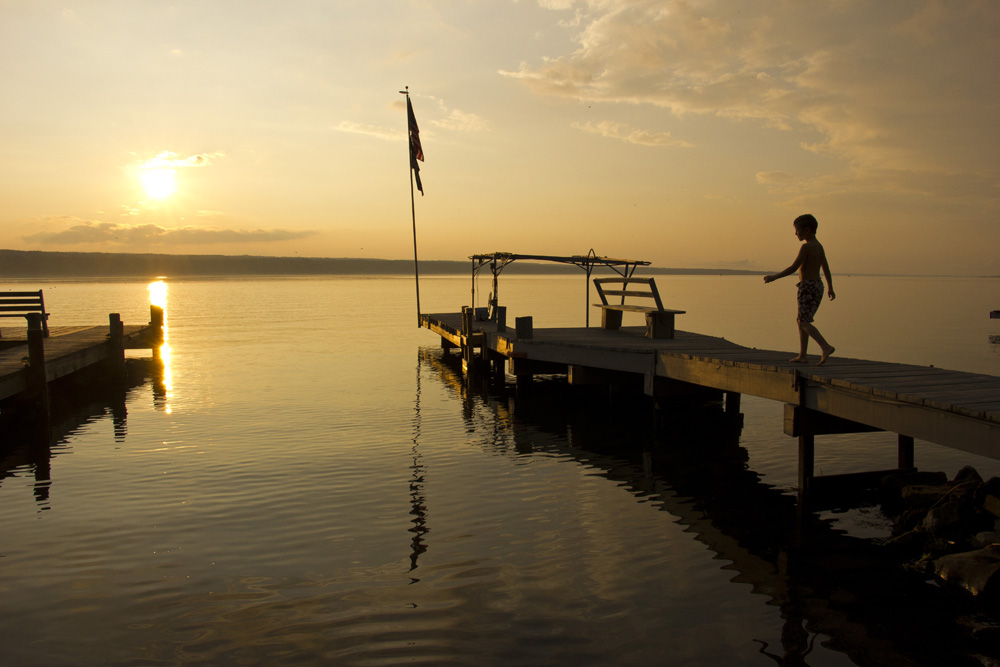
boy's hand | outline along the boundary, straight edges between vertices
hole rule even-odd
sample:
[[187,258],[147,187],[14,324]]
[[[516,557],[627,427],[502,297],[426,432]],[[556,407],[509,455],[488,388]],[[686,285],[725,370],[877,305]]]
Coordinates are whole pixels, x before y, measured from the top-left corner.
[[828,296],[831,301],[835,299],[836,297],[834,290],[831,287],[828,292]]
[[768,275],[763,278],[765,284],[772,282],[776,279],[774,275]]

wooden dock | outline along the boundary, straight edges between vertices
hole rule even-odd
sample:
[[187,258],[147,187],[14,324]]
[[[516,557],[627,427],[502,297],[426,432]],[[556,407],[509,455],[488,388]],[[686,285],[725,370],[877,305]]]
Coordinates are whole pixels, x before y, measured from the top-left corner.
[[49,336],[45,337],[37,320],[33,330],[30,317],[28,328],[11,326],[0,329],[0,402],[15,401],[41,403],[47,413],[48,384],[85,370],[103,366],[113,375],[124,371],[125,349],[154,349],[163,342],[162,310],[154,306],[151,310],[151,322],[143,325],[124,325],[116,314],[109,315],[109,325],[99,326],[48,326]]
[[462,313],[421,314],[420,325],[439,335],[444,347],[461,349],[467,369],[478,363],[490,365],[496,374],[501,367],[521,381],[537,374],[566,374],[571,384],[592,384],[627,375],[641,382],[645,394],[664,400],[689,392],[712,390],[725,399],[727,411],[739,413],[739,396],[747,394],[785,403],[785,433],[799,439],[799,478],[801,494],[813,483],[815,435],[888,430],[899,435],[899,469],[913,469],[913,440],[918,439],[1000,460],[1000,377],[935,368],[833,356],[823,367],[788,362],[790,353],[748,348],[721,338],[678,330],[672,339],[647,339],[644,327],[624,327],[616,331],[597,328],[531,328],[529,318],[519,318],[513,330],[500,321],[475,321],[471,310],[466,318]]

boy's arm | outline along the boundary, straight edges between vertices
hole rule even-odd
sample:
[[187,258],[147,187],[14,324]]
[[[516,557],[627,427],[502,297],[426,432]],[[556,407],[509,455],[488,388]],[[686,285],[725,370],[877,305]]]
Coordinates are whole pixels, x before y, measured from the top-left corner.
[[822,262],[821,266],[827,283],[828,291],[828,296],[830,300],[834,300],[836,297],[833,287],[832,275],[824,250],[822,257]]
[[806,252],[806,248],[803,244],[793,264],[784,270],[778,273],[765,276],[764,281],[765,283],[769,283],[792,274],[796,272],[805,260]]

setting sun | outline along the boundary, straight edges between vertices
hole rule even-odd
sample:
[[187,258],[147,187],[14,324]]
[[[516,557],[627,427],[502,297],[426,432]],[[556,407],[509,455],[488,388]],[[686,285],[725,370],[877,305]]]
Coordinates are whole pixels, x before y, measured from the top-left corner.
[[148,196],[154,199],[163,199],[168,197],[173,194],[176,188],[175,171],[176,170],[165,168],[143,170],[140,176],[144,190]]

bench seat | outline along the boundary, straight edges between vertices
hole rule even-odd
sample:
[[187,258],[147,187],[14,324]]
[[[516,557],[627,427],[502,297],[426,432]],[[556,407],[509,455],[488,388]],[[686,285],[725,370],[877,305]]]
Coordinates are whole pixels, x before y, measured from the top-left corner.
[[[602,309],[602,317],[601,328],[607,330],[620,330],[623,312],[640,312],[645,314],[646,324],[646,337],[657,339],[673,339],[675,329],[675,315],[684,314],[684,310],[668,309],[663,307],[653,278],[603,278],[594,280],[601,302],[593,305]],[[656,306],[650,306],[628,303],[609,303],[607,299],[608,295],[620,296],[623,301],[627,297],[654,299]],[[622,289],[616,290],[603,288],[606,283],[622,283]],[[628,289],[630,285],[646,286],[645,290]]]

